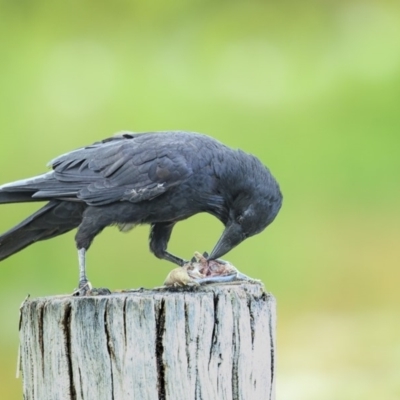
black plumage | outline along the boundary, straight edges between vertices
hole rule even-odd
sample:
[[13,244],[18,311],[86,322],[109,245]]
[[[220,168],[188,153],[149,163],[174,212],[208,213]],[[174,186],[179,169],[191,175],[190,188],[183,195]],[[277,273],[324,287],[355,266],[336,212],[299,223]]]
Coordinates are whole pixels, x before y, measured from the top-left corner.
[[281,206],[282,197],[278,184],[269,171],[257,158],[242,151],[229,148],[218,141],[205,135],[188,132],[174,131],[170,132],[123,133],[57,157],[49,163],[52,171],[35,177],[0,186],[0,203],[47,201],[46,205],[14,228],[0,236],[0,261],[37,241],[51,238],[77,228],[76,243],[79,253],[80,271],[80,288],[86,284],[85,263],[85,253],[95,236],[108,226],[117,224],[123,232],[138,224],[151,224],[150,249],[157,257],[182,265],[185,261],[167,252],[167,245],[175,223],[200,212],[207,212],[218,218],[225,226],[225,230],[209,257],[213,259],[220,257],[248,237],[260,232],[273,221]]

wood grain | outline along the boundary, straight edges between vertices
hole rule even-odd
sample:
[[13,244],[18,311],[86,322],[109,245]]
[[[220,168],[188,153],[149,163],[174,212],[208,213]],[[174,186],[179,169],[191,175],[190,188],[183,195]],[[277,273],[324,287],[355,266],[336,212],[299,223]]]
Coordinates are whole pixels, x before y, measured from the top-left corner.
[[128,291],[107,296],[89,297],[52,297],[29,300],[21,307],[20,342],[24,400],[123,400],[127,399],[148,400],[266,400],[275,398],[275,299],[259,285],[247,284],[212,285],[181,289]]

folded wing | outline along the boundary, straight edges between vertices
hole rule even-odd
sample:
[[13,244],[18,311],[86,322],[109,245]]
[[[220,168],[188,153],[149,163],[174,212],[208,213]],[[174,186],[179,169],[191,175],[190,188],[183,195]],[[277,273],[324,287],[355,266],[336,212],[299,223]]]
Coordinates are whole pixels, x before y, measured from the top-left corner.
[[139,202],[152,199],[164,193],[171,188],[179,184],[189,177],[192,172],[189,162],[180,151],[174,147],[174,137],[167,134],[130,134],[126,133],[65,154],[51,161],[52,172],[30,179],[3,186],[1,190],[10,191],[33,191],[32,198],[45,200],[57,198],[82,201],[90,205],[104,205],[119,201]]

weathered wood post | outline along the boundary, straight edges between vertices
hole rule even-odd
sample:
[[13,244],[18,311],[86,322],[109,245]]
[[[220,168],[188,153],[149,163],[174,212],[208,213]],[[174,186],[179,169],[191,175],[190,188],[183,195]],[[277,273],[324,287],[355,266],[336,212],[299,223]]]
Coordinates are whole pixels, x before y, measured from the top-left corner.
[[188,289],[150,290],[131,291],[96,297],[52,297],[27,300],[21,308],[20,342],[24,400],[121,400],[129,399],[142,400],[269,400],[275,398],[274,354],[275,350],[275,299],[258,284],[238,284],[201,286]]

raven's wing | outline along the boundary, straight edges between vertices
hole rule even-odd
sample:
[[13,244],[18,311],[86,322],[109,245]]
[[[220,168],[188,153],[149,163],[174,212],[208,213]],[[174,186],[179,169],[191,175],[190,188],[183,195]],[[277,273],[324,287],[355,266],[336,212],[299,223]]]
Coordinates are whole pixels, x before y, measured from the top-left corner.
[[50,164],[54,171],[43,185],[39,185],[38,190],[32,197],[37,198],[76,198],[90,205],[103,205],[119,201],[139,202],[152,199],[162,194],[172,187],[178,185],[189,177],[192,172],[189,161],[185,156],[181,148],[182,143],[178,141],[174,146],[174,137],[169,135],[139,134],[130,134],[126,133],[71,152],[54,159]]

